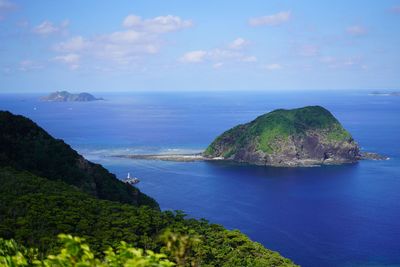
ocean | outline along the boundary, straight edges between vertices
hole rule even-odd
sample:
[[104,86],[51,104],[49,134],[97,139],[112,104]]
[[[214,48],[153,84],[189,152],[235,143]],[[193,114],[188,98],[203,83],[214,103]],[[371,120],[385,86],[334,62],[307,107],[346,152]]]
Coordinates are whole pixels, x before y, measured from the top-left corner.
[[[189,217],[203,218],[231,229],[238,229],[256,241],[303,266],[400,266],[400,96],[370,96],[367,91],[339,91],[319,92],[315,91],[271,92],[213,92],[191,93],[176,92],[160,93],[100,93],[94,94],[107,100],[83,103],[63,103],[41,102],[39,94],[0,94],[0,109],[29,117],[55,137],[62,139],[87,158],[104,166],[119,177],[124,178],[128,172],[142,180],[137,186],[145,193],[155,198],[163,210],[183,210]],[[361,161],[355,164],[306,168],[280,168],[253,166],[226,162],[174,162],[126,159],[114,157],[115,155],[169,153],[194,153],[202,151],[216,137],[224,131],[238,124],[247,122],[260,115],[278,108],[293,108],[307,105],[321,105],[330,110],[359,143],[364,151],[375,152],[391,157],[386,161]]]

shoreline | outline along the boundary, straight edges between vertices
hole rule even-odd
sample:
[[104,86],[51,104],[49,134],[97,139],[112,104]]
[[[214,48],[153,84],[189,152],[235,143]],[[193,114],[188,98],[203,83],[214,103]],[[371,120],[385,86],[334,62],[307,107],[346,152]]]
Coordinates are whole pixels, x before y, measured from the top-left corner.
[[[143,154],[121,155],[114,155],[111,157],[125,158],[129,159],[150,160],[172,161],[175,162],[188,162],[211,161],[235,161],[230,159],[226,159],[222,157],[216,157],[212,158],[206,157],[201,153],[197,153],[193,154]],[[277,166],[275,165],[262,165],[251,163],[247,163],[250,164],[264,166],[287,167],[293,168],[294,167],[313,167],[325,165],[340,165],[348,162],[330,162],[322,163],[318,161],[307,159],[305,159],[300,161],[295,164],[291,163],[286,164]],[[386,160],[390,160],[390,158],[376,153],[368,152],[361,152],[360,155],[359,160],[372,160],[377,161]]]
[[123,155],[116,155],[112,157],[115,157],[132,159],[153,160],[171,161],[182,162],[186,162],[203,161],[207,161],[226,160],[223,158],[209,158],[205,157],[200,153],[196,153],[198,154],[145,154]]

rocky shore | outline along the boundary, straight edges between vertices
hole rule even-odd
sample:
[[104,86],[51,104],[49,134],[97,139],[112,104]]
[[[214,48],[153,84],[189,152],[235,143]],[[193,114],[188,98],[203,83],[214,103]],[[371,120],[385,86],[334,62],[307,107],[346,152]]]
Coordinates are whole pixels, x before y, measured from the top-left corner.
[[386,156],[371,152],[361,152],[360,155],[360,159],[365,160],[389,160],[390,158]]

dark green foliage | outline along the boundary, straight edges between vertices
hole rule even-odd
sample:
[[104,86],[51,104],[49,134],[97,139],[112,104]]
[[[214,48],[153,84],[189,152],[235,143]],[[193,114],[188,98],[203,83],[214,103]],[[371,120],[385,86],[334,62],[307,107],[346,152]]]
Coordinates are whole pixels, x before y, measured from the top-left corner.
[[7,112],[0,111],[0,166],[11,166],[16,169],[29,171],[39,176],[54,180],[61,180],[99,198],[137,205],[146,205],[158,208],[158,204],[154,200],[142,193],[137,189],[120,181],[113,175],[100,165],[92,163],[86,160],[68,145],[61,140],[55,139],[32,121],[22,116],[17,116]]
[[[97,256],[103,257],[103,252],[110,246],[117,247],[122,239],[134,247],[159,251],[168,255],[174,262],[178,255],[183,255],[187,260],[180,262],[187,266],[194,262],[204,266],[293,266],[291,261],[282,257],[277,253],[266,249],[261,245],[250,240],[238,231],[229,231],[218,225],[210,224],[205,220],[184,219],[184,215],[180,212],[163,212],[143,206],[139,207],[95,198],[61,181],[51,181],[26,172],[16,171],[10,168],[0,168],[0,237],[8,239],[12,238],[29,247],[39,248],[40,255],[58,252],[59,246],[56,236],[62,232],[84,237]],[[179,238],[184,237],[181,241],[175,242],[173,237],[167,233],[172,233]],[[169,246],[164,245],[166,240],[173,243]],[[162,234],[168,238],[159,238]],[[179,254],[183,248],[183,253]]]

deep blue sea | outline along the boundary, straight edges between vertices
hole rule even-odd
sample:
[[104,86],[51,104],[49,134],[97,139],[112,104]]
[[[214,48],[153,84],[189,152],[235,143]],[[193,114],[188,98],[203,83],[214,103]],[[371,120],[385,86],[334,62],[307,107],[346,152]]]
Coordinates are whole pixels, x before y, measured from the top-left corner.
[[[365,91],[303,92],[266,93],[254,92],[167,93],[97,94],[107,101],[84,103],[52,103],[39,101],[40,95],[0,94],[0,109],[24,115],[32,119],[55,137],[63,139],[75,149],[91,160],[102,164],[119,177],[125,177],[128,172],[140,178],[139,189],[158,200],[162,209],[183,210],[191,217],[205,218],[214,223],[219,223],[230,229],[238,229],[255,240],[304,266],[400,266],[400,97],[372,96]],[[257,116],[277,108],[292,108],[306,105],[321,105],[329,109],[351,133],[365,151],[377,152],[391,157],[389,161],[364,161],[351,165],[304,168],[271,168],[219,162],[174,162],[122,159],[111,156],[119,154],[166,153],[191,153],[203,150],[216,136],[234,125],[252,120]]]

